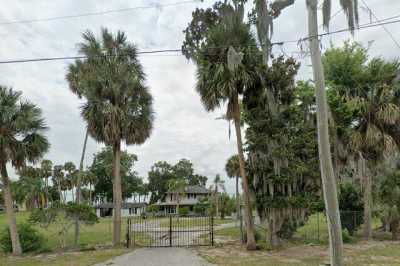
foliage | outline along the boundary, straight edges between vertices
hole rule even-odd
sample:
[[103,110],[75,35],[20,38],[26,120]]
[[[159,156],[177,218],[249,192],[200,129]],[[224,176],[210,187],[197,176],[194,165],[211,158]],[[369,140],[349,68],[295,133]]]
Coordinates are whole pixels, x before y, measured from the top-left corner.
[[194,205],[193,210],[195,214],[199,214],[204,215],[208,213],[209,214],[211,214],[211,208],[212,204],[209,200],[208,198],[202,198]]
[[185,159],[180,159],[174,166],[164,161],[157,162],[153,165],[148,173],[148,189],[151,193],[151,197],[150,202],[154,203],[160,200],[164,199],[165,195],[169,188],[168,187],[170,180],[184,179],[188,185],[196,185],[205,186],[207,181],[207,177],[194,173],[193,164],[189,160]]
[[340,213],[342,228],[346,229],[348,234],[353,235],[356,230],[362,225],[363,221],[363,210],[364,208],[362,199],[362,195],[360,189],[351,183],[349,182],[342,182],[339,186],[339,201]]
[[273,228],[270,237],[290,237],[298,226],[302,225],[312,203],[318,201],[319,196],[320,182],[315,120],[315,107],[313,87],[304,82],[300,82],[295,85],[294,80],[299,66],[294,59],[279,57],[272,61],[272,66],[260,69],[260,74],[263,79],[245,94],[243,101],[244,105],[244,118],[248,126],[246,133],[248,156],[247,166],[251,182],[253,185],[252,189],[255,193],[255,203],[262,222]]
[[187,216],[189,213],[189,208],[187,207],[180,207],[179,210],[179,212],[178,212],[180,216]]
[[381,177],[381,181],[379,187],[379,199],[380,203],[383,207],[384,214],[390,225],[390,228],[392,232],[392,236],[393,240],[398,240],[398,232],[400,228],[400,171],[398,165],[393,171],[387,172]]
[[235,210],[235,200],[232,196],[231,198],[227,193],[221,193],[219,196],[219,210],[221,218],[222,219],[223,219],[227,216],[230,216]]
[[60,240],[61,247],[65,247],[67,235],[72,226],[79,220],[79,225],[93,225],[99,221],[94,209],[94,208],[86,204],[68,203],[69,204],[57,203],[53,203],[49,208],[45,209],[37,209],[32,212],[29,218],[30,223],[38,224],[40,227],[47,228],[54,223],[57,227],[57,234],[61,237]]
[[[97,153],[94,156],[92,164],[89,168],[89,172],[97,178],[94,185],[94,197],[101,200],[104,198],[108,201],[112,201],[113,197],[113,189],[112,191],[113,183],[112,171],[113,157],[113,152],[111,147],[107,146]],[[131,197],[133,193],[138,192],[143,183],[142,179],[138,175],[133,169],[134,165],[137,160],[137,156],[134,154],[130,154],[126,151],[122,151],[121,156],[121,167],[122,189],[122,198],[126,199]]]
[[146,208],[146,212],[154,214],[158,212],[159,210],[159,206],[152,204],[154,205],[150,205]]
[[[35,229],[28,223],[22,223],[18,225],[18,231],[21,245],[23,253],[28,252],[39,251],[43,249],[45,240],[43,236]],[[0,246],[3,251],[7,253],[12,252],[12,246],[10,232],[8,225],[0,234]]]

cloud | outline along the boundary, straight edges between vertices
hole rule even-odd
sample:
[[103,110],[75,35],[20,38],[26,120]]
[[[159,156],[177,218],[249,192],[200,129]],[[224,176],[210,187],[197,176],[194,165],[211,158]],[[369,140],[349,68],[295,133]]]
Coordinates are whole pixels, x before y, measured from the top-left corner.
[[[212,179],[218,172],[224,176],[224,166],[227,158],[236,152],[235,138],[228,139],[228,126],[226,121],[214,119],[222,114],[225,110],[219,110],[213,113],[206,113],[194,89],[195,83],[195,66],[181,56],[158,56],[150,55],[139,57],[147,75],[147,82],[154,97],[154,105],[156,116],[153,133],[146,143],[140,146],[129,146],[128,151],[138,154],[139,160],[135,168],[141,176],[146,177],[151,165],[160,160],[165,160],[173,164],[181,158],[189,158],[194,164],[196,171]],[[98,33],[101,27],[105,26],[114,31],[119,30],[125,31],[129,40],[136,43],[139,48],[144,50],[170,48],[180,48],[184,36],[182,32],[191,19],[191,14],[196,6],[210,6],[213,1],[162,8],[144,9],[103,15],[24,24],[0,25],[0,33],[3,39],[0,43],[1,59],[77,55],[76,45],[81,41],[81,33],[88,29]],[[79,163],[85,129],[85,124],[80,116],[80,101],[69,92],[65,77],[68,61],[0,65],[1,84],[23,91],[23,96],[42,108],[48,125],[50,129],[47,134],[52,146],[46,157],[58,164],[68,161]],[[173,1],[130,1],[126,0],[110,1],[101,0],[79,1],[58,0],[54,1],[37,0],[35,1],[10,1],[0,12],[1,21],[34,19],[138,6],[147,6],[154,3],[165,4]],[[285,10],[275,22],[273,41],[295,40],[307,35],[307,26],[305,1],[296,1],[295,5]],[[390,59],[399,55],[399,50],[381,27],[356,31],[354,39],[366,45],[369,41],[374,40],[370,54]],[[379,18],[392,17],[400,7],[400,3],[388,0],[369,0],[369,4]],[[323,38],[323,46],[328,47],[331,42],[336,45],[351,37],[349,33],[342,33]],[[299,47],[296,43],[286,44],[281,48],[274,46],[274,54],[284,53],[298,56]],[[301,60],[302,65],[298,79],[307,79],[312,78],[309,58]],[[102,144],[89,140],[85,163],[90,165],[93,153],[101,148]],[[332,20],[331,30],[339,29],[347,26],[342,12]],[[227,192],[234,193],[234,181],[226,178]],[[398,25],[387,25],[388,29],[393,32],[396,38],[400,34]],[[361,10],[361,23],[369,23],[369,15]],[[336,1],[333,7],[333,13],[340,8]]]

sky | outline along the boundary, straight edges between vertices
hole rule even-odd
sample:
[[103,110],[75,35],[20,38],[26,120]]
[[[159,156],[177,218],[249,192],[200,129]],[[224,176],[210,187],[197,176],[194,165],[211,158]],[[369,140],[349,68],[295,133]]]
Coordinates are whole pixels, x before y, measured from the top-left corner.
[[[191,13],[197,7],[210,7],[214,1],[152,0],[91,0],[81,1],[59,0],[42,0],[28,1],[16,0],[5,3],[0,10],[0,60],[71,56],[77,55],[77,45],[82,39],[81,34],[88,29],[98,35],[102,26],[114,31],[121,30],[126,32],[129,41],[135,43],[140,51],[167,49],[179,49],[184,38],[183,31],[191,19]],[[227,121],[216,119],[225,113],[223,109],[210,113],[205,111],[195,90],[195,65],[184,57],[176,53],[161,55],[143,55],[139,57],[147,77],[146,81],[154,98],[155,121],[152,135],[143,145],[124,147],[131,153],[137,154],[138,160],[135,169],[146,181],[148,172],[153,164],[158,161],[166,161],[173,164],[182,158],[192,160],[196,173],[208,176],[210,182],[218,173],[225,179],[226,189],[230,194],[234,192],[234,181],[226,177],[224,167],[227,159],[236,152],[235,133],[229,138]],[[46,133],[52,147],[45,156],[56,164],[64,164],[67,160],[79,164],[86,125],[80,115],[81,101],[69,91],[65,76],[70,59],[58,61],[11,64],[0,64],[0,84],[23,92],[23,97],[41,107],[49,129]],[[400,53],[400,48],[382,27],[376,27],[356,31],[354,37],[348,32],[322,37],[322,50],[332,45],[342,45],[345,40],[352,39],[370,47],[370,55],[382,57],[389,60],[396,59]],[[274,22],[273,42],[297,40],[307,35],[307,16],[305,0],[296,0],[294,5],[286,9]],[[364,4],[365,2],[379,19],[400,15],[400,1],[388,0],[360,0],[360,24],[371,23],[371,17]],[[312,78],[311,65],[308,57],[302,58],[300,53],[301,47],[295,42],[273,47],[273,54],[293,56],[300,61],[301,65],[297,80],[307,80]],[[38,22],[8,23],[14,21],[23,21],[130,8],[139,7],[125,11],[92,16],[76,17]],[[103,148],[102,144],[89,139],[85,165],[91,165],[93,154]],[[345,13],[341,12],[332,18],[331,31],[346,27]],[[385,26],[400,43],[400,23]],[[333,1],[332,15],[339,10],[338,1]],[[12,178],[18,178],[11,168]],[[252,0],[246,9],[251,8]],[[178,2],[185,2],[175,5],[170,5]]]

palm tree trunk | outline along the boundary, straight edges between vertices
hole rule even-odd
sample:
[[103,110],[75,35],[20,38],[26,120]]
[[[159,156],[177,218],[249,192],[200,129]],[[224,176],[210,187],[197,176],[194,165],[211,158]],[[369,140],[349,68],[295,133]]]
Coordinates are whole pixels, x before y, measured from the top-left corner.
[[239,189],[239,178],[240,177],[236,176],[236,205],[237,211],[236,209],[237,215],[236,213],[237,219],[238,221],[240,218],[240,206]]
[[121,154],[120,147],[120,140],[114,144],[113,149],[113,173],[114,177],[113,192],[113,202],[114,208],[113,221],[114,225],[113,236],[113,242],[114,246],[119,244],[121,239],[121,213],[122,197],[121,186],[120,163],[120,158]]
[[234,121],[237,140],[237,148],[238,150],[240,174],[242,178],[243,189],[245,217],[246,234],[247,242],[247,250],[256,250],[256,243],[254,233],[254,227],[252,213],[252,208],[250,198],[250,193],[248,184],[248,180],[245,171],[245,160],[243,150],[241,134],[240,122],[240,118],[239,99],[237,93],[234,97],[234,101],[233,105],[234,111]]
[[[81,180],[83,168],[83,164],[85,155],[88,137],[89,132],[88,129],[86,131],[81,157],[79,168],[79,171],[77,179],[76,190],[76,203],[79,204],[80,204],[81,198]],[[79,242],[80,230],[79,223],[79,219],[80,218],[76,217],[75,222],[75,229],[74,242],[75,246],[78,246]]]
[[369,240],[372,236],[372,187],[371,176],[369,172],[367,173],[365,165],[365,161],[363,161],[362,164],[362,170],[364,182],[363,200],[364,206],[364,220],[363,235],[366,240]]
[[12,195],[11,193],[10,182],[7,171],[5,162],[0,162],[1,173],[3,186],[3,194],[6,211],[7,219],[9,226],[10,233],[11,237],[12,247],[12,254],[17,256],[22,254],[22,250],[19,238],[19,236],[16,223],[16,218],[14,213]]
[[337,195],[337,187],[332,162],[329,139],[328,124],[328,111],[325,87],[325,82],[319,45],[318,36],[318,31],[317,8],[318,0],[307,0],[309,37],[314,79],[315,84],[317,109],[318,141],[320,165],[326,212],[329,231],[331,266],[342,266],[344,262],[343,259],[343,250],[342,231],[339,212],[339,207]]

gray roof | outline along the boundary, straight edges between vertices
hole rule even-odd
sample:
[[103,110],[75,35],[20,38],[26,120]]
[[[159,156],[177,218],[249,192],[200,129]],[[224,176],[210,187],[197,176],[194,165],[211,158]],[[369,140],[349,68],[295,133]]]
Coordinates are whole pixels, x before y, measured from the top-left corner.
[[[187,186],[184,191],[185,193],[202,194],[208,194],[212,192],[206,188],[202,186],[196,185],[192,185],[194,186]],[[174,193],[174,191],[169,191],[166,193]]]
[[[147,205],[147,203],[143,202],[139,203],[122,203],[122,209],[139,208],[148,206]],[[113,203],[101,203],[97,205],[96,204],[95,208],[98,209],[102,208],[107,209],[113,208]]]

